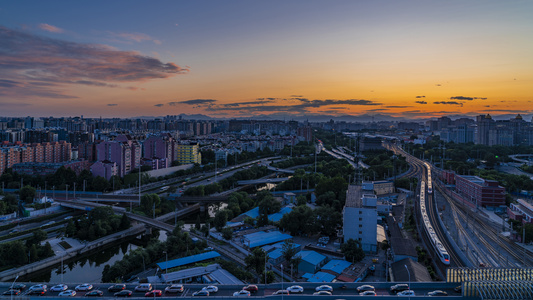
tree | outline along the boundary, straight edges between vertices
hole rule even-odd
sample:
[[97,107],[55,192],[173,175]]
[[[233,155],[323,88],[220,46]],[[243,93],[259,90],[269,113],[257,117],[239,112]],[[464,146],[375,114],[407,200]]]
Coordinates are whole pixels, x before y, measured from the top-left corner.
[[158,194],[145,194],[141,196],[141,204],[140,206],[143,211],[147,216],[151,216],[153,213],[153,209],[159,207],[161,200]]
[[[266,280],[267,280],[266,284],[269,284],[275,281],[275,275],[274,271],[267,271],[266,275],[267,273]],[[264,271],[261,277],[261,280],[265,281],[264,280]]]
[[30,186],[24,186],[20,191],[20,199],[23,201],[27,203],[32,203],[36,193],[36,189]]
[[302,261],[303,260],[301,256],[299,255],[297,255],[292,258],[290,262],[294,269],[295,269],[296,273],[297,274],[299,270],[299,265]]
[[231,239],[233,235],[233,230],[231,228],[227,227],[225,227],[224,229],[223,227],[221,234],[222,232],[222,237],[226,240],[231,240]]
[[342,214],[329,206],[322,206],[314,210],[318,227],[322,234],[329,236],[334,236],[337,232],[337,227],[341,224],[342,220]]
[[298,253],[298,249],[295,246],[292,240],[285,240],[283,245],[282,248],[282,254],[285,261],[290,262],[293,258],[296,253]]
[[226,210],[221,210],[217,212],[214,218],[214,225],[217,231],[221,232],[222,228],[226,225],[227,221],[227,214]]
[[131,224],[131,223],[128,217],[124,212],[121,218],[120,225],[120,229],[123,230],[130,228]]
[[262,274],[265,268],[265,262],[267,258],[268,260],[268,255],[265,250],[259,247],[255,247],[252,252],[245,258],[246,268],[250,270],[254,270],[257,274]]
[[97,176],[94,180],[93,178],[92,186],[93,184],[93,189],[96,191],[104,192],[105,191],[109,188],[109,182],[104,178],[100,176]]
[[35,231],[34,230],[32,238],[28,240],[28,245],[34,244],[38,244],[42,241],[44,241],[47,237],[47,232],[41,229],[39,229]]
[[361,261],[365,256],[364,252],[362,249],[361,242],[357,240],[351,239],[350,239],[345,243],[341,244],[341,251],[344,255],[347,261],[351,261],[352,263],[356,263]]

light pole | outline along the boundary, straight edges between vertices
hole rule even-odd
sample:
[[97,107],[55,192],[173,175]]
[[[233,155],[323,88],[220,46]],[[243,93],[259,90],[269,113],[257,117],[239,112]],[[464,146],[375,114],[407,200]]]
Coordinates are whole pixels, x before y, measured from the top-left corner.
[[66,201],[68,201],[68,189],[69,185],[67,183],[66,188]]
[[[283,264],[279,265],[281,266],[281,290],[283,290],[283,282],[284,278],[283,274],[284,276],[283,269]],[[282,300],[284,295],[282,291]]]
[[147,271],[145,269],[145,262],[144,257],[142,254],[141,257],[143,261],[143,271]]
[[[407,266],[405,264],[404,266],[408,273],[408,281],[409,279],[408,284],[408,289],[410,292],[410,272]],[[410,300],[410,297],[409,298]]]
[[167,251],[162,252],[164,253],[166,257],[165,268],[165,274],[169,273],[168,272],[168,255]]
[[[20,276],[16,276],[16,277],[12,284],[11,289],[12,290],[16,281],[19,277]],[[11,300],[13,300],[13,294],[11,291],[10,295],[11,293]]]
[[64,269],[63,264],[64,252],[63,255],[61,257],[61,283],[63,283],[63,273]]

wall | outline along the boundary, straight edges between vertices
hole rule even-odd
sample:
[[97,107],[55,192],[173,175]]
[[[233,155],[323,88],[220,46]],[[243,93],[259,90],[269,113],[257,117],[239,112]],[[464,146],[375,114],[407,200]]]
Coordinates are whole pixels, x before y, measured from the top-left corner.
[[152,177],[156,177],[169,175],[180,170],[186,170],[191,168],[195,165],[191,164],[185,164],[187,165],[183,165],[172,167],[144,172],[143,173],[143,174],[147,174],[151,176]]

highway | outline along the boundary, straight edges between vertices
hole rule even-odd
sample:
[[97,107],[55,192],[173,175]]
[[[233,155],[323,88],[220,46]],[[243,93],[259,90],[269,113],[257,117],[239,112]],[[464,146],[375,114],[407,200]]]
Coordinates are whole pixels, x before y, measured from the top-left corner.
[[[316,287],[323,283],[297,283],[285,282],[283,283],[274,283],[267,285],[258,285],[258,292],[252,294],[253,297],[272,297],[277,299],[282,297],[280,295],[272,296],[272,293],[282,289],[285,289],[292,285],[301,285],[304,289],[303,294],[292,294],[288,297],[295,298],[302,298],[302,296],[321,297],[325,297],[329,299],[338,299],[330,296],[313,296]],[[454,285],[445,283],[411,283],[411,287],[415,292],[417,296],[427,295],[427,293],[438,289],[445,291],[451,296],[457,296],[453,298],[460,298],[460,294],[453,291]],[[344,283],[332,283],[328,285],[333,286],[333,296],[338,297],[340,296],[345,297],[355,296],[360,297],[356,290],[357,286],[369,283],[347,283],[345,289],[340,288]],[[163,293],[162,298],[182,298],[191,297],[194,292],[199,291],[208,284],[184,284],[184,293],[170,294]],[[217,293],[211,293],[210,298],[217,297],[225,297],[232,296],[234,292],[240,291],[245,285],[217,285],[218,289]],[[397,283],[371,283],[376,289],[377,296],[387,296],[398,297],[390,292],[390,286]],[[115,298],[114,293],[107,290],[112,284],[108,283],[94,283],[93,290],[97,289],[103,292],[103,298]],[[126,284],[126,289],[133,291],[132,297],[140,297],[144,298],[144,292],[134,292],[135,287],[139,284],[134,283]],[[170,284],[154,284],[153,289],[163,290]],[[46,291],[44,297],[57,297],[59,292]],[[24,298],[29,297],[28,292],[31,283],[26,283],[27,287],[21,294]],[[79,291],[74,298],[85,297],[86,292]],[[7,290],[10,283],[2,283],[3,291]],[[67,284],[69,289],[74,289],[78,284]],[[48,289],[52,288],[53,284],[48,284]]]

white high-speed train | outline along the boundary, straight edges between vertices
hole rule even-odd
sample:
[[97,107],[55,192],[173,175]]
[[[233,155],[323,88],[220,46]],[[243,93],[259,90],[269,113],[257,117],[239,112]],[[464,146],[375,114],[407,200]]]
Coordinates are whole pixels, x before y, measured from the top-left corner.
[[[424,227],[430,241],[430,242],[441,262],[447,265],[451,264],[450,263],[450,257],[448,253],[437,236],[431,224],[427,213],[426,202],[426,195],[425,190],[426,186],[426,182],[422,180],[421,184],[420,195],[420,206],[423,219]],[[429,184],[428,187],[429,190]]]

